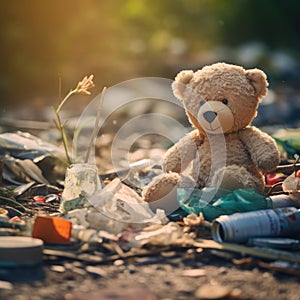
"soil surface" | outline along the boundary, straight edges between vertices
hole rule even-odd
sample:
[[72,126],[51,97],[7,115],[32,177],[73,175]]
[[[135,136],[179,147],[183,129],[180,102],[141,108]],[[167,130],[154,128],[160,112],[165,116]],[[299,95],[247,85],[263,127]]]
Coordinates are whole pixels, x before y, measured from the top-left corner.
[[[34,267],[0,268],[0,299],[32,300],[50,299],[81,300],[140,299],[150,300],[155,299],[244,299],[300,299],[299,292],[300,275],[299,268],[292,269],[291,264],[279,272],[269,268],[272,262],[265,259],[255,258],[242,253],[225,251],[181,245],[161,246],[148,245],[141,248],[136,248],[136,254],[122,244],[104,238],[102,243],[97,244],[74,241],[71,245],[51,246],[46,244],[42,264]],[[190,228],[191,232],[204,239],[211,239],[211,234],[208,226]],[[51,211],[48,206],[38,206],[36,213]],[[58,207],[58,203],[50,205],[54,212]],[[99,261],[90,261],[96,257]],[[285,272],[294,272],[289,274]]]
[[[11,283],[0,281],[0,298],[21,300],[30,299],[59,299],[72,300],[87,299],[91,300],[98,299],[143,299],[147,300],[158,299],[292,299],[299,299],[299,277],[273,272],[255,266],[256,262],[252,262],[254,266],[240,268],[233,264],[231,255],[226,258],[221,258],[208,251],[197,252],[196,250],[187,249],[183,251],[173,250],[165,251],[155,256],[135,257],[127,259],[119,259],[106,264],[88,264],[78,261],[48,257],[40,267],[36,268],[6,270],[1,268],[0,274],[4,275],[5,271],[9,272],[9,277],[14,277],[17,282]],[[193,273],[185,272],[185,270],[197,269]]]

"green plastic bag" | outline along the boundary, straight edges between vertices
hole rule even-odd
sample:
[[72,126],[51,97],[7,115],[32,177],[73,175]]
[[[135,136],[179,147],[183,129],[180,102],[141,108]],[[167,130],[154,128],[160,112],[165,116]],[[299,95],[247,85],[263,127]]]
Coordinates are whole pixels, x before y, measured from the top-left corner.
[[196,189],[177,188],[177,200],[181,208],[188,213],[194,213],[198,215],[201,211],[206,220],[211,221],[221,215],[230,215],[234,213],[251,211],[272,208],[272,200],[258,193],[253,189],[250,188],[246,189],[239,189],[232,191],[212,188]]

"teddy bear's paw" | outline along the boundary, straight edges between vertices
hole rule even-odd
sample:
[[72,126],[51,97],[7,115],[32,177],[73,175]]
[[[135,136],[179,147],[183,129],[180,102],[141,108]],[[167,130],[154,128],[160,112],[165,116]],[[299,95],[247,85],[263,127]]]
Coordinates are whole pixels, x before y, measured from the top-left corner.
[[258,166],[260,170],[264,173],[270,172],[274,170],[276,168],[280,161],[276,155],[269,155],[269,157],[267,152],[265,156],[258,162]]
[[[143,200],[147,202],[151,202],[159,200],[167,195],[171,193],[173,194],[176,195],[176,188],[175,188],[181,176],[177,173],[169,172],[171,173],[166,173],[158,176],[154,178],[154,179],[146,188],[143,192],[142,195]],[[174,189],[173,193],[172,192]]]
[[257,178],[248,172],[246,168],[235,165],[231,165],[233,166],[228,166],[217,171],[213,177],[211,185],[219,188],[232,191],[241,188],[253,188],[259,191],[263,190],[262,182]]

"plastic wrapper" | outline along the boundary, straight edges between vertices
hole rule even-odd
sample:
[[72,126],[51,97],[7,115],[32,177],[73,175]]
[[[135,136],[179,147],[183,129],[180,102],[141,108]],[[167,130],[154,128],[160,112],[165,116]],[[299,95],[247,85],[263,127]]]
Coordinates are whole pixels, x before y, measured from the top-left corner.
[[77,209],[69,212],[68,214],[71,218],[75,219],[77,224],[83,225],[89,228],[106,231],[113,234],[118,234],[125,228],[132,227],[140,229],[150,224],[161,224],[167,222],[166,216],[163,210],[157,210],[155,214],[149,207],[148,203],[144,202],[136,192],[124,184],[117,178],[116,178],[101,190],[98,190],[89,200],[90,207],[83,209]]
[[145,245],[157,245],[162,246],[181,245],[185,245],[192,244],[194,237],[189,234],[183,231],[183,227],[178,224],[174,222],[170,222],[165,225],[159,225],[146,227],[144,230],[136,234],[134,238],[131,242],[132,246],[137,247],[141,247]]
[[159,175],[163,172],[161,168],[153,168],[156,166],[156,162],[150,159],[143,159],[138,161],[137,161],[129,165],[130,169],[126,177],[126,181],[132,185],[138,188],[143,188],[147,186],[153,179],[155,177]]
[[23,160],[14,158],[8,155],[4,155],[4,162],[3,179],[4,179],[12,183],[17,184],[34,181],[40,183],[49,184],[48,180],[43,176],[42,171],[34,162],[29,159],[25,159]]
[[3,180],[11,184],[19,185],[23,183],[35,181],[41,183],[50,183],[54,184],[58,180],[62,179],[64,175],[66,167],[62,162],[64,159],[64,154],[61,149],[34,136],[28,133],[19,131],[15,133],[4,133],[0,134],[0,155],[4,155],[3,176]]
[[45,155],[49,155],[65,157],[63,151],[59,148],[49,143],[42,140],[35,136],[25,132],[19,131],[15,133],[4,133],[0,134],[0,154],[10,153],[11,156],[21,159],[28,159],[32,160],[37,161]]
[[294,172],[290,175],[283,181],[282,186],[284,192],[295,192],[300,191],[300,173],[299,171],[296,173]]
[[134,223],[138,223],[161,222],[162,218],[165,218],[165,213],[161,210],[157,210],[156,214],[153,213],[148,204],[149,203],[144,202],[141,198],[135,191],[124,184],[117,178],[116,178],[103,189],[94,194],[89,200],[92,205],[101,213],[109,217],[123,222]]
[[128,224],[111,218],[101,213],[93,207],[77,209],[68,212],[68,216],[73,223],[72,236],[77,239],[80,239],[80,232],[84,232],[91,229],[97,231],[97,232],[101,231],[105,231],[113,235],[118,234],[125,228]]

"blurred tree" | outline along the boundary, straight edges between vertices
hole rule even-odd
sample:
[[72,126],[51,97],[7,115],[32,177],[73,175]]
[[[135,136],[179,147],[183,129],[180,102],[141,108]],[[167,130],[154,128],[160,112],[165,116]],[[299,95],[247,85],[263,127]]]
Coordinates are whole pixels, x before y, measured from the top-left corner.
[[219,10],[216,12],[224,24],[223,34],[219,34],[219,42],[230,44],[234,46],[253,40],[258,40],[263,41],[269,46],[273,48],[280,47],[291,49],[295,47],[299,48],[300,44],[300,21],[299,17],[300,7],[300,2],[291,0],[275,0],[271,1],[267,0],[233,0],[229,1],[223,1],[223,6],[218,6]]
[[58,75],[62,76],[64,89],[73,86],[83,75],[94,73],[96,85],[101,89],[103,85],[112,85],[120,81],[140,76],[158,76],[173,77],[178,69],[199,63],[199,57],[203,51],[207,51],[219,44],[235,47],[246,42],[258,40],[262,41],[271,49],[278,47],[298,49],[300,44],[299,35],[300,27],[298,15],[300,2],[291,0],[175,0],[154,1],[138,0],[121,0],[107,1],[89,0],[83,1],[77,0],[51,1],[28,0],[24,2],[12,0],[6,2],[2,1],[0,12],[0,66],[0,89],[2,106],[38,97],[55,98],[57,94]]

